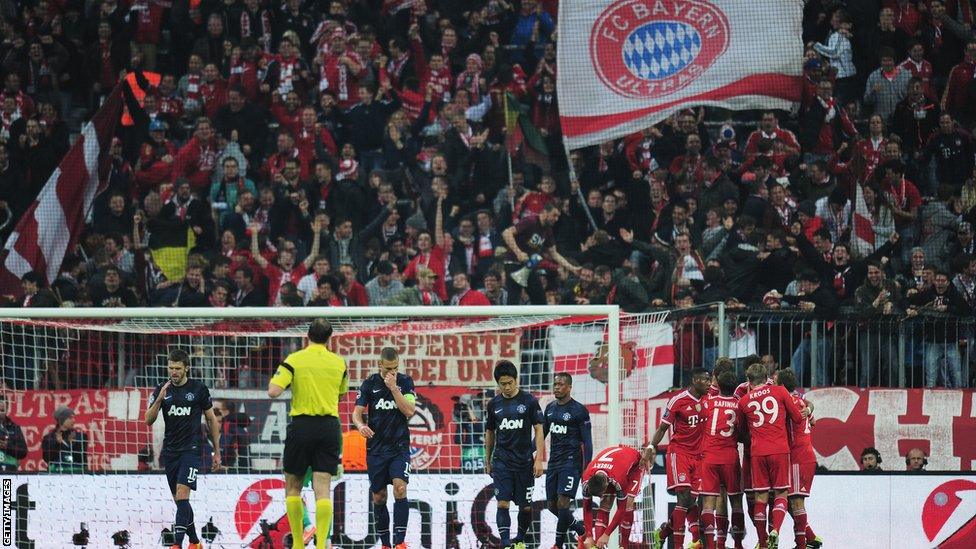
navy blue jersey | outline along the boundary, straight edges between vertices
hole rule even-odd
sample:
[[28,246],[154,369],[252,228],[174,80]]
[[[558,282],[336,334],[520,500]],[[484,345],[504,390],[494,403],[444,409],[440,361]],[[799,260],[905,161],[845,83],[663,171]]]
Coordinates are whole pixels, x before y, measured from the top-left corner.
[[[391,391],[377,372],[362,382],[356,401],[357,406],[367,407],[368,425],[374,433],[373,437],[367,440],[367,451],[371,454],[390,451],[408,449],[410,442],[408,419],[398,408]],[[397,373],[396,383],[404,397],[408,400],[416,398],[413,379],[406,375]]]
[[500,463],[507,466],[518,468],[532,465],[534,457],[533,431],[534,426],[543,422],[542,412],[538,400],[531,394],[520,390],[515,396],[509,399],[498,394],[490,401],[486,413],[485,429],[495,431],[495,440],[493,456],[493,463]]
[[[191,379],[181,386],[170,385],[160,410],[165,424],[163,450],[171,452],[198,451],[202,441],[201,419],[204,412],[212,408],[211,396],[208,388],[200,381]],[[153,404],[158,396],[163,384],[159,384],[154,390],[148,404]]]
[[583,449],[586,445],[592,453],[591,425],[588,410],[576,400],[571,399],[563,405],[555,401],[548,404],[545,411],[544,431],[550,435],[549,467],[560,466],[571,466],[580,470],[585,462]]

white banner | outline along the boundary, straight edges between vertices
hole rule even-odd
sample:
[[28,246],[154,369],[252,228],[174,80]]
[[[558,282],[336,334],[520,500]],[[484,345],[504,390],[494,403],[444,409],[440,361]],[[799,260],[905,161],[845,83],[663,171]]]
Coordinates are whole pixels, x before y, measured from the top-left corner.
[[702,105],[712,105],[732,109],[771,108],[789,109],[800,97],[802,52],[801,23],[804,0],[770,0],[747,2],[739,0],[562,0],[559,7],[558,74],[562,130],[569,147],[574,149],[596,144],[633,133],[665,119],[678,109]]
[[[901,548],[927,548],[959,549],[976,547],[976,477],[891,474],[847,474],[817,476],[807,508],[812,526],[828,547]],[[71,537],[84,522],[90,534],[89,547],[111,547],[110,536],[124,529],[129,532],[132,547],[159,547],[161,529],[170,527],[175,511],[163,475],[33,475],[3,477],[4,514],[4,537],[9,527],[11,546],[41,549],[61,549],[71,546]],[[411,511],[407,542],[412,548],[445,548],[456,539],[458,548],[475,549],[494,536],[495,509],[490,478],[483,475],[416,475],[409,489]],[[211,547],[255,547],[260,543],[262,519],[280,530],[270,532],[276,541],[284,530],[283,480],[276,476],[240,475],[202,475],[192,501],[198,531],[210,521],[220,532]],[[344,549],[378,547],[370,513],[368,482],[365,475],[347,475],[334,484],[337,544]],[[674,499],[656,487],[663,486],[663,476],[653,476],[653,507],[648,500],[640,503],[635,533],[661,523]],[[544,479],[538,479],[535,490],[536,531],[541,532],[540,546],[550,546],[554,537],[555,518],[544,508]],[[785,545],[791,547],[792,523],[788,517],[783,527]],[[752,547],[756,540],[750,523],[745,546]]]

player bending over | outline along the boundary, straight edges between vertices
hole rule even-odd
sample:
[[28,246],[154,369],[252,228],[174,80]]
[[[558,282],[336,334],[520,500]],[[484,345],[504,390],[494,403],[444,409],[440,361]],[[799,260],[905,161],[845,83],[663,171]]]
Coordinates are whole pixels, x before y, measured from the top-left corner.
[[[718,522],[716,511],[720,500],[726,495],[738,523],[733,525],[733,529],[741,531],[744,527],[741,493],[741,470],[739,464],[738,441],[744,418],[738,408],[738,401],[733,395],[737,382],[734,374],[727,369],[719,374],[717,382],[721,394],[706,397],[703,403],[703,413],[705,424],[702,441],[702,456],[701,493],[703,497],[703,508],[702,517],[705,528],[706,549],[725,548],[727,523]],[[742,535],[734,536],[737,549],[742,549]]]
[[174,524],[175,543],[170,549],[181,549],[185,535],[189,536],[189,549],[203,549],[194,526],[193,510],[189,502],[190,492],[197,488],[197,477],[201,464],[200,448],[201,440],[200,432],[201,414],[206,417],[214,450],[211,472],[219,471],[221,462],[220,445],[220,423],[214,413],[209,390],[201,381],[188,379],[189,355],[183,350],[175,349],[168,354],[168,366],[169,380],[154,389],[144,416],[147,425],[153,425],[162,409],[165,427],[163,447],[159,459],[164,465],[168,483],[176,504],[176,514]]
[[700,471],[699,457],[703,418],[701,400],[707,392],[712,377],[704,368],[694,368],[692,372],[692,384],[688,389],[671,398],[663,414],[661,423],[652,438],[651,444],[644,450],[644,460],[646,464],[653,461],[658,446],[666,433],[670,434],[666,457],[667,491],[677,496],[677,504],[673,510],[669,521],[653,532],[652,547],[656,549],[663,547],[664,540],[670,536],[675,547],[683,547],[685,523],[692,536],[693,547],[701,548],[698,506],[696,502],[699,493]]
[[557,373],[554,378],[553,395],[556,399],[547,406],[544,415],[544,431],[550,438],[550,449],[548,467],[546,473],[546,488],[548,508],[557,518],[555,542],[553,549],[563,549],[568,531],[571,529],[581,536],[584,532],[583,525],[574,520],[571,505],[576,496],[577,488],[580,481],[583,465],[590,462],[593,453],[591,426],[588,410],[571,396],[572,386],[572,375],[565,373]]
[[[583,511],[585,532],[580,544],[585,548],[596,547],[602,549],[606,547],[611,534],[619,526],[621,530],[620,540],[622,549],[627,549],[630,545],[629,539],[633,521],[635,499],[640,490],[641,480],[645,470],[640,452],[627,446],[614,446],[601,451],[588,465],[582,475],[584,504]],[[600,498],[600,505],[595,521],[592,511],[594,497]],[[615,499],[617,503],[617,508],[610,523],[606,523]]]
[[[816,536],[811,527],[805,509],[805,500],[810,494],[817,464],[812,442],[811,428],[814,422],[812,414],[798,423],[791,421],[787,424],[790,436],[791,462],[789,500],[789,508],[794,520],[795,543],[798,549],[812,548],[819,549],[822,545],[822,539]],[[812,410],[812,404],[807,403],[797,392],[798,381],[793,368],[787,368],[776,372],[776,382],[791,393],[798,407],[808,407]]]
[[[408,419],[414,415],[416,398],[413,380],[407,375],[398,373],[399,359],[397,351],[392,346],[381,349],[379,364],[379,373],[371,375],[361,384],[353,415],[353,421],[358,430],[367,440],[367,472],[369,477],[376,528],[383,548],[406,549],[405,538],[409,515],[409,507],[407,499],[407,484],[409,480],[410,450],[410,437]],[[390,542],[390,520],[387,504],[387,487],[390,483],[394,487],[393,546]],[[368,417],[368,425],[363,419],[364,411]]]
[[[542,410],[536,398],[531,394],[521,391],[518,384],[518,371],[512,362],[504,360],[498,362],[494,370],[494,377],[500,393],[493,398],[485,411],[485,449],[486,471],[493,479],[497,503],[496,520],[502,548],[525,549],[525,535],[531,525],[532,515],[531,505],[534,480],[543,474],[544,439]],[[513,500],[518,507],[518,530],[514,541],[510,539],[511,518],[508,509]]]
[[[746,371],[751,390],[739,400],[739,410],[745,415],[749,430],[752,481],[755,492],[754,513],[760,549],[776,549],[778,545],[779,531],[787,512],[787,496],[790,485],[790,448],[786,429],[787,419],[796,422],[802,422],[804,414],[809,415],[809,409],[802,410],[787,390],[779,385],[766,385],[768,374],[763,364],[753,364]],[[770,489],[775,495],[771,519],[771,527],[767,535],[766,512]]]

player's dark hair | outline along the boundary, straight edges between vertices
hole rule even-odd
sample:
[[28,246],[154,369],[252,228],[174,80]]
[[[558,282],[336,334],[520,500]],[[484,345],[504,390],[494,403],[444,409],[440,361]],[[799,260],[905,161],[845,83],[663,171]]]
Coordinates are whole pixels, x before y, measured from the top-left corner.
[[587,482],[587,489],[591,497],[602,497],[606,490],[608,485],[608,475],[603,471],[599,471],[591,477]]
[[715,362],[713,369],[713,375],[716,379],[724,373],[724,372],[731,371],[733,367],[733,363],[731,359],[727,357],[719,357]]
[[753,385],[758,385],[762,383],[767,379],[768,375],[766,367],[760,361],[759,363],[755,363],[748,367],[746,374],[749,383]]
[[737,386],[737,379],[734,373],[730,370],[726,370],[717,376],[718,385],[722,396],[732,396],[734,393]]
[[706,369],[698,367],[691,370],[691,378],[693,379],[697,377],[711,377],[710,373]]
[[571,374],[565,372],[561,372],[554,375],[555,378],[559,379],[563,379],[566,384],[572,386],[573,380]]
[[777,371],[777,378],[778,384],[782,386],[792,393],[796,388],[798,384],[796,373],[792,368],[785,368]]
[[321,344],[327,343],[333,332],[332,324],[326,319],[315,319],[309,327],[307,335],[309,340],[314,343]]
[[174,349],[169,352],[168,357],[168,362],[177,362],[182,364],[189,369],[190,363],[190,358],[187,352],[181,349]]
[[495,381],[498,382],[502,376],[508,376],[517,379],[518,377],[518,372],[516,366],[511,361],[503,360],[497,363],[494,369],[493,376]]
[[380,357],[382,361],[391,362],[397,360],[399,356],[397,350],[392,347],[385,347],[381,349]]

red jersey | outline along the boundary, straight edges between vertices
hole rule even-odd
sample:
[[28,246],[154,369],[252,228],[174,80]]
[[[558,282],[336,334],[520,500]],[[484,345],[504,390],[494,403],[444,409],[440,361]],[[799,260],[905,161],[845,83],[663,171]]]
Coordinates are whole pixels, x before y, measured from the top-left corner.
[[[813,447],[810,420],[809,416],[798,422],[793,420],[789,421],[787,425],[789,434],[791,457],[791,463],[796,464],[816,463],[816,458]],[[802,409],[806,407],[805,401],[799,394],[794,392],[791,396],[798,407]]]
[[703,416],[702,412],[701,399],[694,396],[686,389],[670,399],[662,417],[662,422],[670,426],[669,435],[668,452],[692,455],[699,455],[702,431],[700,426]]
[[[630,447],[621,445],[605,449],[597,454],[587,466],[582,475],[581,479],[585,496],[589,498],[602,497],[609,493],[614,493],[619,500],[630,496],[636,497],[639,492],[643,470],[639,465],[641,456],[639,451]],[[587,494],[587,482],[599,471],[604,471],[610,479],[606,494]]]
[[757,457],[778,454],[790,454],[790,449],[786,425],[788,419],[799,422],[804,419],[793,397],[780,385],[763,385],[753,389],[739,401],[739,408],[748,424],[751,438],[751,457]]
[[738,447],[738,431],[744,422],[744,418],[738,407],[738,400],[734,396],[708,396],[702,401],[703,414],[705,422],[701,441],[701,448],[704,464],[729,464],[738,463],[739,458]]

